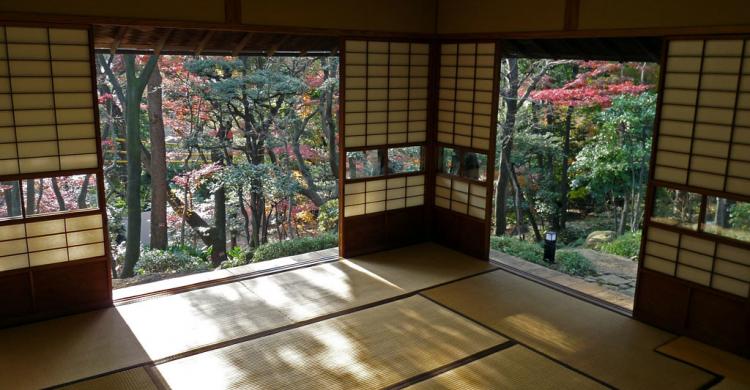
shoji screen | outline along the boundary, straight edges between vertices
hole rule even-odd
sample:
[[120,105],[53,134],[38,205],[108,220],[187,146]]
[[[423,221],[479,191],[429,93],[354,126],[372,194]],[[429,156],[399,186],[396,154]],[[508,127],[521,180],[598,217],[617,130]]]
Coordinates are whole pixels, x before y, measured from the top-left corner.
[[639,318],[676,331],[686,333],[741,353],[750,354],[750,218],[750,150],[750,44],[744,38],[721,38],[717,39],[675,39],[666,41],[661,98],[654,148],[652,179],[650,183],[635,314]]
[[429,150],[427,146],[429,121],[430,47],[429,43],[396,41],[345,40],[342,53],[341,96],[342,105],[340,147],[340,182],[344,184],[340,190],[340,248],[343,256],[351,256],[416,242],[425,238],[427,211],[424,205],[426,180],[425,157]]
[[439,88],[437,110],[436,156],[437,160],[434,194],[435,214],[434,235],[441,242],[481,258],[487,258],[489,251],[489,232],[491,221],[491,206],[494,174],[496,123],[497,117],[499,64],[495,42],[459,42],[441,44],[440,55]]
[[0,324],[15,322],[105,305],[110,302],[109,277],[101,169],[93,87],[91,34],[88,28],[0,26],[0,193],[0,298]]

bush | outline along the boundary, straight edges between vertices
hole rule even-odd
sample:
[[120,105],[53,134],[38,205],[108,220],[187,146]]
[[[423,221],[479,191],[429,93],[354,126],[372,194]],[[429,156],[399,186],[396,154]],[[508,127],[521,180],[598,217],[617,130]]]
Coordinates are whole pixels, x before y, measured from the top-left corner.
[[243,248],[236,246],[227,251],[227,260],[223,261],[220,266],[221,269],[231,268],[247,264],[252,257],[252,252],[248,252]]
[[330,248],[338,246],[338,235],[331,233],[327,233],[312,237],[307,237],[265,244],[258,246],[255,251],[252,258],[252,262],[259,262],[289,256]]
[[140,258],[135,267],[135,272],[140,275],[156,273],[164,273],[187,272],[202,271],[210,269],[210,264],[200,258],[181,251],[170,252],[157,249],[145,249],[140,253]]
[[613,254],[625,257],[632,258],[637,257],[640,251],[641,239],[641,231],[625,233],[611,242],[602,244],[599,250],[602,252]]
[[576,276],[586,276],[595,274],[595,269],[591,261],[578,252],[570,251],[558,251],[555,256],[556,262],[556,268],[560,271],[564,273]]
[[491,248],[510,255],[519,257],[528,261],[539,264],[546,264],[543,260],[543,249],[539,244],[520,240],[512,237],[504,236],[492,236],[490,244]]
[[333,199],[328,201],[319,207],[319,211],[317,219],[318,225],[318,230],[321,232],[336,231],[338,226],[338,211],[338,199]]

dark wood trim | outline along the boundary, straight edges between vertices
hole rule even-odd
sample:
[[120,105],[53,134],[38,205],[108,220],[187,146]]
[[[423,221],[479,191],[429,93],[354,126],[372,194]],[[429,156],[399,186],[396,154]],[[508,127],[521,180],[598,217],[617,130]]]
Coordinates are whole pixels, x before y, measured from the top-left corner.
[[338,151],[339,155],[338,172],[338,230],[339,256],[345,257],[347,253],[347,246],[344,239],[345,191],[344,184],[346,176],[345,168],[346,160],[345,135],[346,135],[345,118],[346,94],[346,39],[342,38],[339,45],[339,93],[338,116]]
[[492,223],[495,211],[493,207],[494,203],[495,169],[498,164],[496,160],[497,152],[497,133],[500,98],[500,76],[502,63],[503,49],[501,42],[495,42],[495,60],[493,76],[493,84],[490,131],[490,141],[489,143],[486,184],[487,188],[485,211],[486,214],[485,219],[486,228],[485,237],[485,251],[489,260],[490,246],[490,237],[492,233]]

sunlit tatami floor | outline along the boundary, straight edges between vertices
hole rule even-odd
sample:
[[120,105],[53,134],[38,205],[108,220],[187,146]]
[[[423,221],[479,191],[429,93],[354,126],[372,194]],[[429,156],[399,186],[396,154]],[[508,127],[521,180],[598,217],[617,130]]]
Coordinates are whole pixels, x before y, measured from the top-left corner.
[[[340,259],[174,294],[133,301],[112,308],[9,329],[0,330],[0,389],[27,389],[64,386],[73,389],[130,389],[317,388],[334,389],[387,388],[524,388],[528,389],[649,388],[697,389],[716,385],[740,388],[748,382],[743,359],[716,351],[706,353],[702,346],[545,287],[482,262],[434,244],[423,244],[353,259]],[[728,363],[732,370],[720,372]]]

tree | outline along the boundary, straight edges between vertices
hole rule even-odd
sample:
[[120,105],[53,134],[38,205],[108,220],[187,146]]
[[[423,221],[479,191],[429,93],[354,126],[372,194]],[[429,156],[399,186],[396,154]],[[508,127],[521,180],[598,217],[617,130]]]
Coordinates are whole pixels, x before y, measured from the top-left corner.
[[[563,145],[560,167],[559,188],[555,201],[556,211],[553,215],[552,224],[554,229],[564,229],[568,207],[570,186],[569,165],[574,153],[571,147],[571,134],[573,123],[573,114],[575,109],[588,109],[595,116],[601,114],[595,122],[597,133],[593,142],[586,143],[584,155],[588,153],[601,153],[601,149],[591,151],[595,144],[612,140],[602,133],[606,133],[605,127],[615,123],[623,126],[628,119],[620,117],[643,109],[648,110],[654,102],[643,101],[631,106],[610,108],[619,97],[638,95],[653,87],[649,84],[634,84],[631,78],[623,71],[627,68],[625,64],[602,61],[579,61],[570,64],[569,73],[562,75],[566,81],[560,86],[550,88],[546,86],[531,93],[531,100],[550,105],[550,113],[556,112],[564,116],[561,134]],[[633,178],[631,185],[626,188],[634,192],[629,200],[638,203],[642,197],[636,195],[645,179],[646,164],[642,164],[638,174],[644,177]],[[624,215],[629,207],[639,215],[639,206],[626,203],[620,208],[623,215],[617,227],[617,231],[622,233],[625,220]],[[637,146],[646,147],[642,136]],[[613,194],[611,201],[616,204],[619,198]],[[647,122],[639,123],[638,126],[647,124],[648,118],[641,118]],[[596,155],[605,161],[606,157]],[[642,135],[646,134],[639,128]],[[591,155],[586,156],[592,160]],[[554,122],[551,118],[548,122]],[[631,224],[635,224],[634,219]]]
[[162,107],[162,77],[158,66],[152,73],[148,81],[147,101],[149,122],[149,131],[151,150],[150,157],[151,195],[150,248],[155,249],[166,249],[168,244],[167,229],[167,194],[168,190],[167,177],[165,134]]
[[[504,118],[500,125],[502,130],[499,134],[500,156],[499,173],[496,196],[496,226],[495,235],[504,235],[507,229],[506,209],[507,205],[507,193],[511,170],[509,165],[513,148],[513,140],[519,111],[527,101],[534,88],[543,78],[550,68],[568,62],[566,61],[552,61],[548,60],[532,61],[523,61],[525,71],[521,75],[519,68],[519,58],[506,58],[502,68],[503,72],[501,76],[501,102]],[[521,205],[516,203],[518,219],[522,215],[520,211]],[[523,220],[517,220],[517,233],[520,233],[520,228]]]
[[141,110],[140,105],[147,82],[157,63],[158,57],[154,55],[149,58],[143,67],[139,75],[137,75],[136,56],[132,54],[123,55],[126,77],[125,99],[127,154],[127,196],[128,224],[125,260],[121,276],[128,277],[133,275],[135,265],[139,258],[140,252],[141,202],[141,142],[140,135],[141,129],[140,116]]
[[648,177],[648,160],[650,155],[652,129],[655,112],[656,95],[652,91],[637,95],[623,95],[613,99],[611,108],[600,113],[597,118],[599,132],[590,143],[583,147],[572,166],[576,179],[573,184],[574,188],[582,187],[598,202],[606,202],[620,211],[614,215],[615,225],[618,234],[622,234],[627,226],[633,231],[638,229],[642,217],[645,185]]

